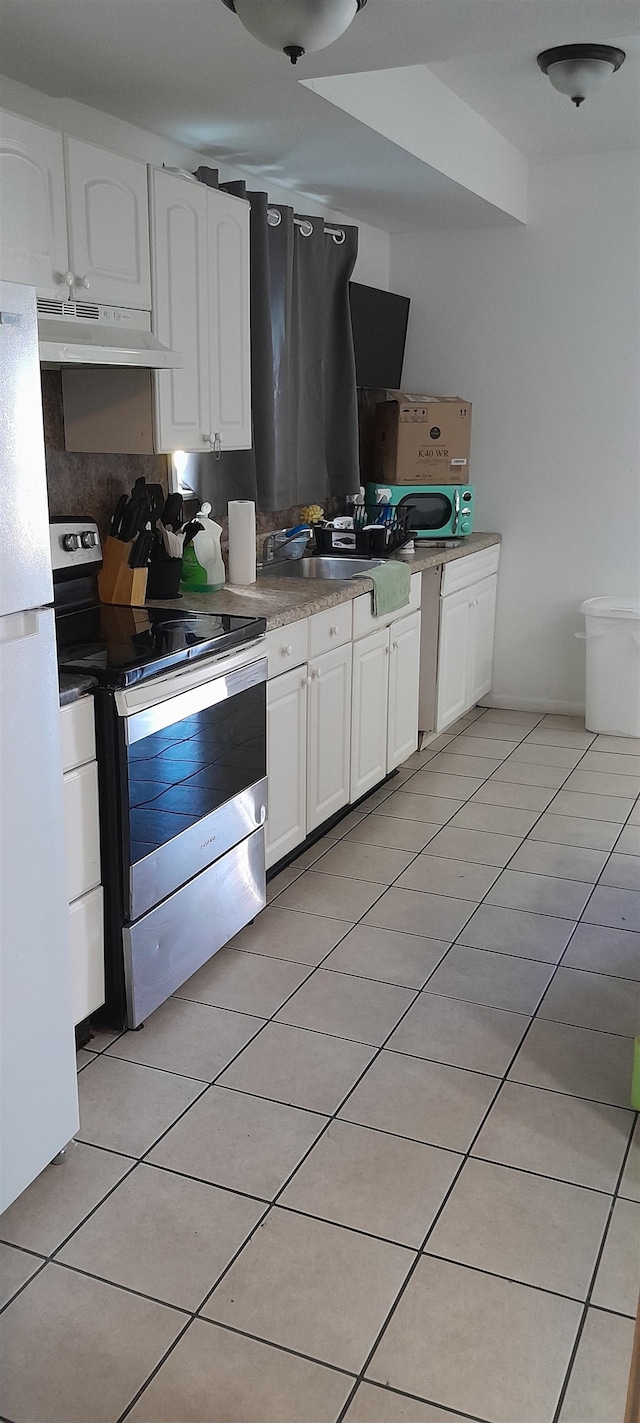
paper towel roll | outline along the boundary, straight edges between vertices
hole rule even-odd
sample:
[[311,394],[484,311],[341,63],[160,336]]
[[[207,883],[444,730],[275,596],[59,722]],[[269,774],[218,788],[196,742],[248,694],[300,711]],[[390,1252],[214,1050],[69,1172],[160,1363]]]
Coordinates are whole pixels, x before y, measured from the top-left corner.
[[256,582],[256,514],[254,501],[237,500],[228,502],[229,572],[229,584],[246,585]]

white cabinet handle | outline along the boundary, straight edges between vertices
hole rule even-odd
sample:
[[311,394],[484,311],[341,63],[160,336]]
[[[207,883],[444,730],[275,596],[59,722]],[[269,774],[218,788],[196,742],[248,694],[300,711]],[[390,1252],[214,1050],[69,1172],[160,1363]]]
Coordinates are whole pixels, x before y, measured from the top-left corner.
[[311,679],[320,679],[323,671],[319,668],[312,668],[311,673]]
[[67,271],[61,278],[61,282],[65,284],[71,288],[74,284],[74,275],[71,271]]
[[204,444],[213,444],[213,437],[209,434],[203,434],[202,439]]
[[79,277],[75,276],[74,285],[79,288],[88,290],[90,287],[90,280],[86,277]]
[[385,647],[385,655],[390,656],[391,652],[391,648],[389,644],[388,643]]
[[281,654],[284,656],[290,656],[292,652],[292,645],[291,644],[287,645],[283,645],[281,648]]
[[302,679],[301,683],[301,687],[309,686],[311,682],[311,678],[309,675],[305,675]]
[[329,631],[330,636],[334,636],[338,635],[339,629],[337,625],[332,625],[334,626],[330,626]]

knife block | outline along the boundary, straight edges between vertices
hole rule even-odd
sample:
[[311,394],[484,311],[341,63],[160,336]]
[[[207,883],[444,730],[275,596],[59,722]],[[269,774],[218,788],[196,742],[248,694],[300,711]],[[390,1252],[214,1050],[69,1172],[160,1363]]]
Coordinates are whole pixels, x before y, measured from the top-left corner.
[[108,535],[103,550],[103,565],[98,577],[98,589],[101,603],[139,606],[145,603],[148,572],[148,568],[130,568],[128,562],[133,544]]

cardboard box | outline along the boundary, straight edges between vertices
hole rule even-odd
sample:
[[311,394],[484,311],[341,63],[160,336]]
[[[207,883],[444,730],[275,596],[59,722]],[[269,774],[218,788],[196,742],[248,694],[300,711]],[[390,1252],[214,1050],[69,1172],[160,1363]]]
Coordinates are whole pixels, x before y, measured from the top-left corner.
[[471,420],[471,404],[458,397],[444,397],[410,394],[398,391],[387,391],[385,399],[377,405],[375,415],[374,446],[374,482],[414,485],[445,484],[467,484],[470,479],[469,467]]

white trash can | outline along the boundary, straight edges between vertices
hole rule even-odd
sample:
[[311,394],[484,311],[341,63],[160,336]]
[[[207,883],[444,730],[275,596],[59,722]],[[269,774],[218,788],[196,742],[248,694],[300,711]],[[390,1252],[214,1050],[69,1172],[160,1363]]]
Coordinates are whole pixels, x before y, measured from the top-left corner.
[[597,597],[585,600],[580,607],[586,621],[586,726],[589,731],[622,736],[640,737],[640,599],[616,597]]

